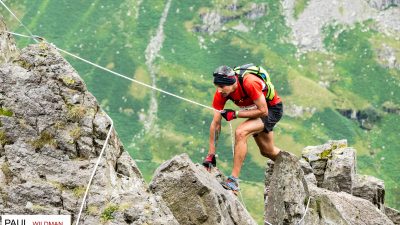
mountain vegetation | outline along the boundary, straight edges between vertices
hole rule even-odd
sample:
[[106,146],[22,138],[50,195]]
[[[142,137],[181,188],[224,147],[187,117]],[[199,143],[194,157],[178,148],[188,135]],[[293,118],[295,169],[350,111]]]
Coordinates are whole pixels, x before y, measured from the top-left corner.
[[[331,139],[345,139],[358,150],[357,168],[361,173],[375,176],[385,181],[386,191],[386,201],[389,206],[400,209],[400,167],[398,156],[400,126],[400,63],[399,26],[390,26],[391,20],[380,20],[388,14],[399,12],[399,7],[394,4],[378,9],[364,1],[351,1],[355,4],[363,4],[367,6],[366,18],[355,13],[360,19],[344,22],[333,18],[318,29],[318,38],[304,36],[299,38],[300,32],[295,22],[307,21],[305,17],[315,5],[314,0],[290,1],[251,1],[221,0],[191,1],[176,0],[132,1],[76,1],[39,1],[15,0],[5,2],[31,31],[57,46],[107,68],[142,82],[210,107],[215,90],[211,78],[212,71],[219,65],[239,65],[251,62],[262,65],[269,70],[274,84],[283,99],[286,114],[275,130],[276,146],[298,155],[305,146],[322,144]],[[211,110],[150,89],[91,66],[73,58],[66,56],[68,60],[85,80],[87,86],[113,120],[119,136],[147,180],[151,180],[155,169],[165,160],[182,153],[187,153],[193,161],[201,162],[208,151],[209,124],[212,118]],[[242,193],[249,211],[257,221],[262,221],[263,211],[263,182],[266,159],[261,156],[254,142],[249,140],[249,150],[241,176]],[[228,174],[232,166],[231,130],[228,123],[223,123],[223,130],[218,147],[218,167]],[[26,30],[2,7],[0,11],[11,31],[26,34]],[[344,18],[355,9],[338,5],[336,12]],[[29,39],[16,38],[19,48],[33,42]],[[241,120],[232,122],[233,130]],[[399,21],[399,13],[391,19]],[[7,113],[7,109],[0,109],[2,114]]]

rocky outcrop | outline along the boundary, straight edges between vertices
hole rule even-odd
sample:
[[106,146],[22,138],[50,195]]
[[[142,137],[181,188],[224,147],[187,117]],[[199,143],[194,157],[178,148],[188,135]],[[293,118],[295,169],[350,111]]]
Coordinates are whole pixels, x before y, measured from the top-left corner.
[[368,225],[382,224],[389,225],[394,223],[391,220],[370,202],[364,199],[356,197],[344,192],[334,192],[324,189],[319,188],[311,184],[309,185],[311,197],[310,205],[304,220],[304,224],[310,225],[329,224]]
[[399,60],[396,56],[400,55],[400,49],[391,47],[384,43],[382,43],[379,47],[375,47],[378,48],[375,50],[377,54],[378,62],[379,62],[384,66],[387,68],[394,69],[400,69],[400,65]]
[[396,6],[398,7],[388,7],[390,8],[383,10],[385,11],[380,11],[376,19],[378,26],[376,27],[378,31],[390,36],[395,37],[395,41],[399,41],[399,37],[398,37],[397,33],[400,32],[400,17],[398,16],[400,13],[400,7]]
[[[324,145],[316,146],[310,146],[305,148],[302,153],[302,158],[311,165],[312,173],[304,162],[302,164],[302,168],[307,177],[312,177],[311,173],[320,179],[317,183],[317,187],[326,189],[313,189],[316,190],[328,190],[341,193],[342,192],[346,192],[360,198],[367,200],[383,213],[389,215],[393,222],[400,216],[399,212],[393,209],[389,209],[386,213],[387,206],[384,205],[385,193],[385,189],[384,182],[377,178],[371,176],[356,174],[356,163],[355,150],[351,148],[347,147],[347,140],[338,140],[336,141],[330,141]],[[309,185],[315,185],[316,183],[310,178],[306,180]]]
[[150,185],[150,189],[156,194],[161,196],[167,203],[173,214],[180,224],[207,224],[211,225],[222,224],[257,224],[255,222],[233,193],[224,189],[215,177],[217,177],[221,180],[221,174],[215,170],[211,173],[207,172],[202,165],[194,164],[189,158],[187,154],[181,154],[162,164],[156,171]]
[[296,105],[297,104],[290,104],[286,106],[285,107],[285,115],[289,116],[290,117],[298,118],[302,117],[306,115],[312,115],[316,112],[316,108],[305,107]]
[[0,16],[0,64],[11,61],[13,57],[17,54],[17,51],[15,43],[13,38],[11,38],[11,34],[5,32],[3,32],[7,30],[6,24],[4,23],[1,14]]
[[338,112],[344,116],[350,119],[357,121],[362,129],[369,130],[373,128],[374,124],[380,121],[382,117],[382,116],[379,111],[372,107],[369,107],[361,110],[349,109],[337,109]]
[[[159,224],[178,224],[174,217],[161,198],[154,195],[149,191],[134,161],[124,149],[113,128],[109,142],[104,142],[111,127],[111,120],[100,108],[95,98],[88,91],[83,81],[76,72],[50,44],[40,43],[21,50],[12,63],[1,63],[0,68],[0,195],[0,214],[59,214],[72,215],[72,221],[75,221],[92,171],[103,146],[105,145],[105,153],[101,159],[87,197],[81,219],[81,224]],[[4,29],[0,33],[4,37]]]
[[[312,169],[312,171],[316,178],[318,186],[322,186],[323,182],[327,183],[329,181],[325,179],[325,172],[327,169],[328,161],[332,159],[332,151],[339,148],[347,147],[347,141],[345,140],[339,141],[329,142],[323,145],[317,146],[309,146],[305,148],[302,153],[302,158],[304,158],[306,162],[308,162]],[[354,175],[348,174],[349,175],[348,179],[352,179],[350,178]],[[306,173],[309,174],[309,170],[307,170]],[[335,166],[331,162],[330,165]]]
[[[304,178],[303,172],[297,157],[287,152],[281,151],[276,160],[275,163],[269,163],[266,176],[265,205],[265,221],[270,224],[298,224],[301,220],[306,211],[306,205],[309,194],[307,184]],[[273,171],[271,175],[271,171]]]
[[338,192],[343,191],[351,194],[353,190],[353,184],[354,178],[356,171],[356,166],[355,149],[351,148],[338,148],[332,150],[331,154],[327,162],[326,169],[324,175],[324,179],[322,183],[322,187],[329,190]]
[[[202,21],[202,24],[197,25],[194,27],[194,31],[207,33],[211,35],[216,32],[223,30],[225,24],[231,21],[235,20],[239,21],[244,20],[255,20],[265,15],[267,10],[267,5],[264,3],[258,4],[254,3],[250,3],[244,6],[239,4],[234,4],[226,5],[220,9],[213,9],[209,11],[200,13],[200,17]],[[241,28],[237,27],[234,29],[246,32],[252,29],[250,28]]]
[[266,170],[265,213],[265,224],[305,224],[309,225],[326,224],[391,224],[398,219],[399,212],[393,209],[386,210],[384,203],[384,186],[383,181],[369,176],[356,175],[355,150],[348,147],[346,139],[345,140],[331,141],[323,145],[306,147],[303,151],[301,160],[286,152],[281,152],[275,162],[268,161]]
[[358,175],[358,173],[355,177],[355,180],[353,188],[353,195],[359,197],[363,198],[369,201],[375,205],[380,209],[384,209],[384,205],[385,187],[383,181],[377,178],[371,176],[363,175]]
[[[354,24],[363,22],[371,19],[377,22],[377,29],[381,32],[389,34],[395,38],[400,28],[398,15],[400,10],[398,7],[388,7],[393,6],[400,5],[398,0],[362,0],[342,1],[320,0],[310,0],[305,2],[301,2],[302,4],[306,3],[305,8],[299,15],[294,15],[300,1],[294,0],[281,0],[283,11],[287,25],[292,29],[293,38],[292,43],[298,47],[300,52],[315,51],[324,51],[324,44],[323,46],[324,34],[323,29],[329,26],[337,27],[337,25],[345,27],[344,29],[350,29]],[[337,33],[342,32],[339,28]]]
[[372,7],[379,10],[384,10],[391,6],[400,6],[400,0],[367,0],[368,4]]
[[282,2],[283,10],[286,20],[287,25],[292,28],[293,36],[293,43],[298,47],[300,51],[307,51],[324,50],[323,43],[323,34],[322,29],[328,25],[343,24],[349,25],[372,18],[375,14],[374,10],[372,10],[364,0],[345,1],[313,0],[307,1],[307,5],[303,12],[295,19],[294,12],[297,2],[294,0],[283,0]]
[[382,107],[383,111],[388,112],[386,113],[396,114],[400,115],[400,106],[390,101],[388,101],[384,103],[383,102]]
[[303,158],[302,157],[299,161],[301,168],[302,169],[304,173],[305,179],[308,183],[313,183],[311,184],[317,185],[317,180],[313,172],[313,170],[309,163]]
[[400,223],[400,212],[392,208],[385,206],[384,210],[386,215],[395,223],[393,224],[399,225]]

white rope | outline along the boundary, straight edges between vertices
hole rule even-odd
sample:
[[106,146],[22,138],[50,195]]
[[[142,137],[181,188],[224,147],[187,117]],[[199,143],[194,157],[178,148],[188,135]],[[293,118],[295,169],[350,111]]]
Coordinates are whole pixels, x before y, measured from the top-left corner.
[[30,36],[22,34],[12,32],[8,31],[4,31],[7,33],[17,36],[23,37],[32,38],[32,36]]
[[194,101],[177,95],[163,90],[158,88],[144,83],[128,77],[119,73],[106,68],[87,60],[80,57],[69,52],[59,48],[53,45],[56,49],[62,52],[89,64],[103,70],[113,74],[139,84],[141,85],[152,89],[163,93],[177,98],[203,107],[208,109],[215,110],[217,110],[211,107]]
[[96,171],[101,159],[108,142],[111,132],[113,128],[113,122],[109,116],[108,118],[110,119],[111,123],[110,129],[109,130],[105,141],[102,149],[96,163],[89,181],[83,198],[82,201],[79,213],[75,225],[79,225],[79,223],[82,211],[83,211],[83,207],[84,207],[88,192],[90,188],[90,186],[95,175]]
[[231,122],[229,121],[230,130],[231,136],[231,142],[232,150],[233,158],[235,153],[234,146],[234,141],[233,130]]
[[[71,53],[56,46],[53,44],[51,45],[57,49],[57,50],[66,54],[82,61],[93,66],[108,72],[136,83],[149,88],[160,92],[177,98],[191,103],[197,105],[198,105],[211,110],[221,112],[221,111],[205,105],[183,97],[177,95],[163,90],[153,86],[144,83],[128,77],[124,75],[106,68],[99,65],[76,55]],[[77,219],[76,225],[78,225],[80,218],[91,183],[96,171],[99,164],[109,138],[113,125],[113,121],[111,126],[104,145],[96,164],[91,177],[87,186]],[[15,15],[3,2],[4,1],[0,0],[3,5],[20,23],[31,35],[30,36],[16,33],[12,32],[6,32],[11,34],[23,37],[32,38],[37,42],[39,41],[36,39],[45,40],[38,36],[32,34],[30,31]],[[230,129],[231,133],[232,151],[234,158],[234,142],[233,131],[231,122],[229,122]],[[246,210],[246,206],[243,199],[242,193],[239,191],[242,203]]]
[[240,188],[238,191],[240,195],[241,201],[243,205],[243,206],[246,210],[247,212],[247,208],[245,203],[243,199],[242,192],[241,193]]
[[[221,112],[221,111],[205,105],[183,97],[177,95],[163,90],[153,86],[144,83],[128,77],[124,75],[101,66],[83,58],[71,53],[56,46],[53,44],[51,45],[57,49],[57,50],[66,54],[82,61],[93,66],[108,72],[136,83],[149,88],[160,92],[177,98],[191,103],[197,105],[198,105],[211,110]],[[80,218],[82,213],[90,186],[95,175],[96,171],[108,142],[113,126],[113,122],[110,117],[111,122],[111,126],[104,144],[95,166],[94,168],[86,189],[81,205],[78,216],[76,221],[76,225],[79,225]],[[30,36],[17,33],[13,32],[6,32],[14,35],[24,37],[31,38],[38,42],[37,39],[41,40],[45,40],[38,36],[32,34],[30,31],[15,15],[3,2],[4,1],[0,0],[3,5],[19,22],[31,35]],[[233,131],[231,122],[229,122],[230,129],[231,133],[232,149],[233,157],[234,155],[234,142]],[[242,194],[239,189],[240,196],[243,206],[247,211],[243,198]]]
[[305,212],[304,213],[301,219],[297,224],[298,225],[300,225],[304,218],[307,213],[307,209],[308,210],[311,197],[312,196],[309,196],[308,201]]
[[[101,159],[106,147],[111,134],[111,132],[113,128],[113,120],[109,117],[107,116],[111,122],[111,125],[102,149],[96,163],[91,176],[87,185],[86,189],[82,202],[79,213],[77,218],[76,225],[79,225],[80,218],[82,213],[90,186],[95,175],[96,171]],[[6,32],[9,33],[23,37],[27,37],[31,38],[35,40],[35,42],[38,42],[37,38],[39,38],[39,40],[43,40],[43,39],[39,37],[32,34],[31,32],[18,18],[4,3],[2,0],[0,0],[1,3],[14,17],[28,32],[31,36],[29,36],[12,32]]]
[[265,220],[264,219],[264,223],[269,224],[267,225],[272,225],[272,224]]
[[0,0],[0,2],[10,13],[20,24],[21,25],[26,29],[31,36],[27,36],[30,37],[36,41],[34,42],[38,42],[38,40],[36,40],[36,36],[34,36],[30,30],[21,22],[18,18],[7,6],[2,0]]
[[[235,153],[234,146],[234,138],[232,124],[230,120],[229,122],[230,129],[231,135],[231,142],[232,150],[233,158]],[[246,210],[247,212],[247,208],[245,202],[244,203],[242,192],[241,193],[240,188],[238,191],[240,195],[241,201],[243,205],[243,206]]]
[[[191,103],[197,105],[198,105],[211,110],[221,112],[221,110],[217,110],[211,107],[194,101],[180,96],[172,93],[153,86],[147,84],[137,80],[127,77],[127,76],[117,72],[111,70],[92,62],[76,55],[60,48],[51,43],[50,44],[59,51],[82,61],[93,66],[113,74],[141,85],[160,92],[174,97]],[[45,40],[42,37],[34,35],[30,36],[17,33],[13,32],[6,32],[8,33],[19,36],[24,37],[35,39],[37,42],[36,38],[37,39]]]
[[[101,66],[78,56],[60,48],[52,44],[57,50],[98,68],[108,72],[136,83],[149,88],[180,99],[189,102],[193,104],[198,105],[211,110],[221,112],[221,111],[205,105],[183,97],[177,95],[163,90],[153,86],[144,83],[128,77],[124,75]],[[104,144],[93,171],[86,189],[82,202],[79,213],[77,218],[76,225],[79,225],[81,214],[83,210],[89,189],[96,171],[108,142],[113,126],[113,122],[110,117],[111,124],[110,129],[108,133]],[[39,36],[31,34],[33,33],[18,19],[18,18],[5,4],[2,0],[0,2],[12,15],[28,32],[30,36],[8,31],[5,32],[11,34],[18,36],[29,38],[32,38],[36,43],[38,38],[40,40],[45,40]],[[231,133],[232,151],[234,157],[234,139],[232,125],[230,121],[229,124]],[[310,198],[312,197],[309,197],[305,212],[302,218],[297,224],[298,225],[302,222],[307,212],[309,206]],[[245,205],[241,191],[239,189],[241,200],[245,209],[246,209],[246,205]],[[273,225],[265,220],[264,223],[271,225]]]

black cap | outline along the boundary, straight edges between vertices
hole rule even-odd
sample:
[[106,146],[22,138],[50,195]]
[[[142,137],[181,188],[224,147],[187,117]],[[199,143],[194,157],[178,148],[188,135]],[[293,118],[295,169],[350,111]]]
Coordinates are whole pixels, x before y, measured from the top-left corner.
[[231,85],[235,83],[236,81],[235,72],[229,67],[224,65],[219,67],[214,71],[213,75],[214,77],[214,84],[219,85]]

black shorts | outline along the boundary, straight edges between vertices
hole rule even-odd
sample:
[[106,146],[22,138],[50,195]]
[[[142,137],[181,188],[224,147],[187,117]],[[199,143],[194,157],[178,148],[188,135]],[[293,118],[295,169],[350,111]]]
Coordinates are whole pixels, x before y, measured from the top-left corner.
[[276,124],[281,118],[283,114],[283,106],[282,102],[279,103],[273,106],[268,106],[268,116],[266,117],[261,117],[261,121],[262,120],[264,124],[264,128],[263,132],[269,133],[267,132],[273,131],[273,129]]

